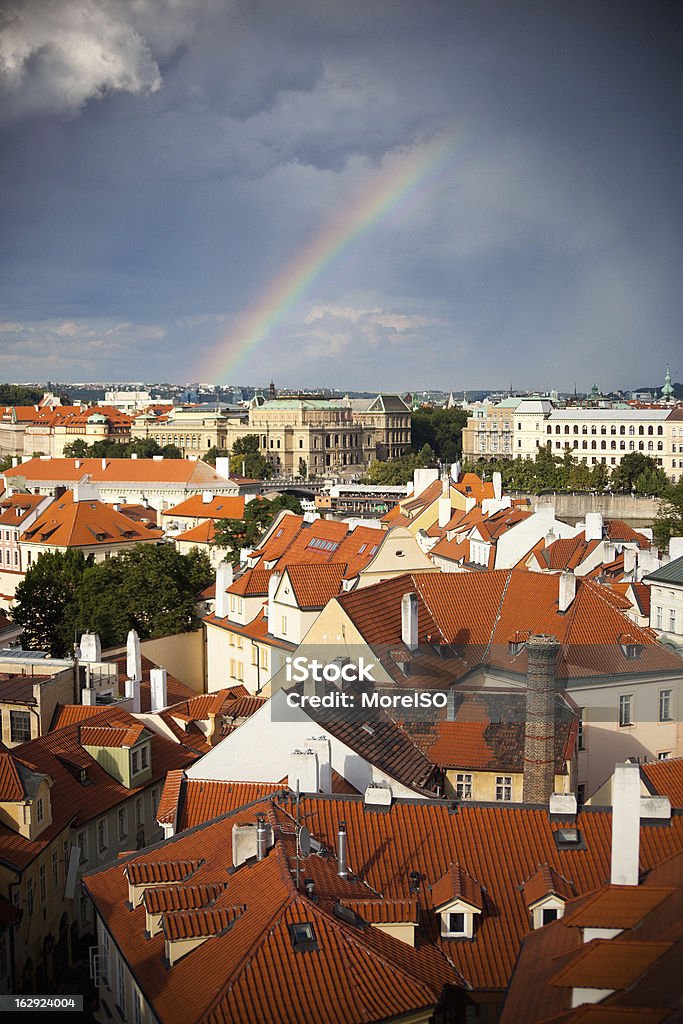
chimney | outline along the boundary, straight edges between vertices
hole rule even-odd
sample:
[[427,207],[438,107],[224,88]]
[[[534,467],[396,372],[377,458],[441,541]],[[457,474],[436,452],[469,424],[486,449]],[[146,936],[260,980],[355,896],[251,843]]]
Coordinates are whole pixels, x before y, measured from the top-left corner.
[[[261,815],[261,820],[256,823],[237,824],[233,825],[232,834],[232,860],[234,868],[238,868],[248,860],[259,857],[259,841],[264,855],[274,844],[274,837],[272,827],[265,822]],[[259,829],[262,833],[259,838]]]
[[153,668],[150,672],[150,686],[151,712],[154,713],[163,710],[167,705],[167,670],[164,668]]
[[559,590],[558,611],[562,613],[566,612],[569,608],[574,600],[576,592],[576,578],[573,572],[569,571],[562,571],[559,577]]
[[310,749],[303,750],[297,748],[289,755],[288,787],[293,791],[297,791],[308,793],[317,793],[319,789],[319,781],[318,758],[315,752]]
[[88,663],[101,662],[101,642],[98,634],[94,634],[86,633],[81,636],[79,645],[80,649],[80,661]]
[[141,681],[142,676],[140,643],[138,635],[135,630],[130,630],[127,637],[127,648],[126,667],[127,679]]
[[370,782],[364,793],[364,805],[369,806],[382,807],[386,808],[391,807],[392,801],[392,791],[389,783],[385,781],[379,782]]
[[324,735],[318,737],[314,737],[306,740],[306,748],[314,751],[317,755],[318,771],[318,787],[320,792],[325,793],[332,793],[332,785],[331,745],[328,737]]
[[414,592],[410,592],[403,595],[401,602],[401,638],[403,643],[408,647],[410,651],[415,651],[418,647],[418,611],[417,596]]
[[140,680],[126,679],[124,693],[126,699],[133,699],[132,714],[141,714],[141,687]]
[[275,614],[274,607],[275,594],[281,579],[281,573],[273,572],[269,578],[268,589],[268,633],[274,633]]
[[214,495],[212,491],[206,490],[202,490],[202,504],[209,504],[212,502]]
[[594,540],[601,541],[603,538],[603,517],[601,512],[587,512],[585,518],[585,538],[587,542]]
[[257,849],[257,858],[259,861],[265,858],[268,848],[267,843],[268,831],[264,817],[261,813],[257,819],[256,839]]
[[15,468],[18,464],[19,461],[17,456],[13,456],[11,462],[12,468]]
[[75,469],[79,469],[81,466],[81,461],[80,459],[76,459],[74,463],[74,465]]
[[231,563],[222,560],[217,567],[216,578],[215,613],[217,618],[225,618],[228,614],[228,607],[229,599],[226,592],[233,582],[233,568]]
[[492,477],[494,493],[494,498],[496,502],[500,502],[502,498],[502,476],[499,471],[495,471]]
[[102,457],[101,462],[101,467],[102,471],[106,470],[107,466],[107,459]]
[[230,457],[222,456],[216,458],[215,468],[217,475],[226,479],[230,479]]
[[636,548],[628,547],[623,548],[624,568],[624,572],[627,574],[632,574],[636,572],[638,559],[638,552]]
[[638,763],[622,763],[616,765],[612,785],[612,839],[611,862],[611,885],[638,885],[639,877],[640,803],[640,767]]
[[345,879],[348,877],[347,854],[347,834],[345,821],[339,821],[337,837],[337,853],[338,867],[337,872],[338,876]]
[[442,476],[442,491],[438,501],[438,525],[442,530],[450,520],[452,514],[450,498],[450,486],[448,474],[444,473]]
[[526,645],[528,657],[523,779],[523,802],[547,804],[554,789],[554,743],[556,702],[557,698],[555,668],[560,646],[554,636],[537,635],[530,638]]
[[138,454],[136,453],[132,453],[130,457],[131,459],[136,460],[138,459]]

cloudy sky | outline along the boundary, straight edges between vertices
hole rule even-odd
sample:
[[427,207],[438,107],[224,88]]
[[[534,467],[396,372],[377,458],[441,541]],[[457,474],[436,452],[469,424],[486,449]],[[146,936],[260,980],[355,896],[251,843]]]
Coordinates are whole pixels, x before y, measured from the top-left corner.
[[681,5],[673,2],[454,0],[6,0],[0,13],[0,380],[204,381],[354,388],[474,388],[509,385],[534,388],[630,387],[661,381],[667,361],[681,380]]

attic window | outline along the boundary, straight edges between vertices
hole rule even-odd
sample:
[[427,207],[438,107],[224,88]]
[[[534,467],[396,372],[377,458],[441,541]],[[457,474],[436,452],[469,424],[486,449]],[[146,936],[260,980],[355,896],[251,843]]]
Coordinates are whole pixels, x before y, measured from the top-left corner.
[[361,726],[362,730],[369,734],[370,736],[374,735],[374,730],[370,725],[366,723]]
[[293,947],[295,952],[317,951],[318,946],[312,922],[301,922],[289,925]]
[[553,834],[557,848],[561,850],[566,849],[585,849],[585,847],[580,830],[572,827],[566,827],[555,830]]

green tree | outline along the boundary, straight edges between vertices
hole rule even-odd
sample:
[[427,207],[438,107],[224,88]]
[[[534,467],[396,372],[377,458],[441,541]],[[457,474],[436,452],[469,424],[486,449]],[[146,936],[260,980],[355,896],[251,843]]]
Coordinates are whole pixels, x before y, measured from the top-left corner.
[[411,428],[413,452],[418,452],[425,445],[429,445],[440,461],[451,463],[459,459],[462,453],[462,430],[467,424],[468,414],[463,409],[425,408],[413,411]]
[[612,472],[611,483],[613,490],[626,491],[635,491],[640,494],[663,495],[667,493],[669,486],[669,482],[665,473],[657,464],[656,460],[640,452],[631,452],[624,456],[619,465]]
[[46,552],[29,568],[16,590],[16,606],[13,611],[14,620],[23,627],[22,643],[27,649],[48,651],[51,655],[59,657],[69,654],[73,650],[77,597],[87,573],[92,565],[92,555],[86,560],[81,551],[69,550],[63,553]]
[[225,457],[229,456],[229,452],[225,449],[221,449],[216,446],[212,446],[207,452],[203,458],[203,461],[215,467],[217,458],[220,457]]
[[175,444],[160,446],[154,438],[144,439],[135,439],[130,442],[118,442],[111,440],[100,440],[89,445],[82,439],[77,439],[64,446],[64,455],[69,458],[129,458],[134,454],[139,458],[151,458],[155,456],[162,456],[168,459],[183,459],[183,453]]
[[683,537],[683,476],[676,485],[671,485],[665,495],[653,524],[653,535],[658,546],[662,551],[667,548],[671,537]]
[[410,453],[397,459],[390,460],[386,462],[374,461],[370,466],[365,480],[371,484],[395,486],[404,484],[411,480],[415,469],[437,465],[438,461],[432,448],[428,445],[424,445],[418,453]]
[[273,468],[269,462],[259,451],[259,437],[253,433],[237,439],[232,446],[230,465],[231,472],[255,479],[266,479],[273,475]]
[[43,390],[14,384],[2,383],[0,386],[0,406],[34,405],[39,403],[43,397]]
[[124,643],[130,629],[135,629],[142,640],[195,629],[198,624],[196,613],[197,596],[214,578],[208,557],[197,549],[184,556],[171,544],[150,545],[140,544],[123,552],[119,556],[94,565],[85,574],[75,601],[75,617],[79,632],[90,631],[99,633],[104,648]]
[[283,493],[272,499],[255,499],[245,504],[244,519],[223,519],[215,521],[213,545],[226,550],[228,559],[236,565],[239,561],[241,548],[256,546],[276,517],[284,508],[301,515],[302,509],[299,501],[292,494]]

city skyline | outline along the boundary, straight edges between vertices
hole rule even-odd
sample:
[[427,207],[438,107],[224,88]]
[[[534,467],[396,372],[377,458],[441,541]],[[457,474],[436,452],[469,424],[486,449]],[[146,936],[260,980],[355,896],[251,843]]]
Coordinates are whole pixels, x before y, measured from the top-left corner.
[[233,5],[201,0],[179,7],[155,0],[140,4],[62,0],[47,4],[26,0],[10,6],[0,33],[0,78],[4,255],[0,296],[0,375],[4,380],[214,380],[220,385],[274,377],[281,386],[422,391],[445,379],[461,390],[480,390],[489,375],[537,390],[587,390],[594,379],[618,390],[654,385],[670,362],[674,380],[679,379],[680,157],[675,43],[681,16],[674,6],[517,5],[377,3],[320,9],[313,3]]

